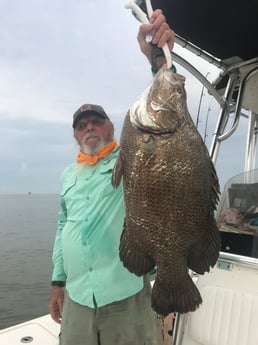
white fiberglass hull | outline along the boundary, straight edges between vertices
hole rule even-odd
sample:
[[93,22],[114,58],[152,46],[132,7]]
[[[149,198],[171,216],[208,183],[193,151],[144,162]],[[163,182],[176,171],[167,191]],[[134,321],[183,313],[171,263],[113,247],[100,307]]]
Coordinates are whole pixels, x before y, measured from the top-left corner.
[[23,344],[40,345],[58,345],[58,336],[60,332],[60,326],[51,319],[50,315],[47,315],[40,317],[2,330],[0,330],[0,345],[19,345]]

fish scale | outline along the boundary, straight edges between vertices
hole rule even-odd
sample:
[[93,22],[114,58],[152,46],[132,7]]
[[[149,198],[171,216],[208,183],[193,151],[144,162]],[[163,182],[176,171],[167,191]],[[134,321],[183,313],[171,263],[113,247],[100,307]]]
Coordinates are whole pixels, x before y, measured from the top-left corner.
[[[175,73],[163,66],[158,72],[152,82],[132,106],[126,116],[121,134],[120,151],[112,176],[112,183],[115,188],[123,180],[125,211],[125,221],[120,241],[119,256],[125,267],[131,272],[139,276],[145,275],[157,266],[157,273],[152,292],[152,308],[159,314],[165,316],[172,312],[184,313],[196,310],[202,301],[201,295],[188,273],[189,268],[200,274],[207,273],[217,260],[220,248],[220,234],[213,214],[219,198],[219,185],[216,172],[206,147],[193,122],[187,108],[184,76]],[[146,122],[146,113],[149,118]]]

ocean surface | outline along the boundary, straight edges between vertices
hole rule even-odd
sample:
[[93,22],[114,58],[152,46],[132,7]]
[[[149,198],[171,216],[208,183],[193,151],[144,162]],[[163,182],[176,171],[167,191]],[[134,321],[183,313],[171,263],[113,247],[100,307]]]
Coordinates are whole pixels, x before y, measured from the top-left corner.
[[59,196],[56,194],[21,194],[19,195],[0,195],[0,329],[1,329],[44,315],[48,313],[48,302],[51,290],[50,285],[52,266],[51,256],[56,229],[59,205]]

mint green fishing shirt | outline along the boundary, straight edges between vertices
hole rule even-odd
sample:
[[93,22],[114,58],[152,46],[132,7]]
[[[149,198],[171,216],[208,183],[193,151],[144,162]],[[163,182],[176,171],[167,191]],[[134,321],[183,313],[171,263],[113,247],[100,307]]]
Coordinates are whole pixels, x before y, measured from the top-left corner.
[[53,253],[53,261],[54,267],[52,277],[52,281],[65,281],[67,290],[71,299],[79,304],[94,308],[93,295],[99,307],[126,298],[135,294],[143,288],[143,278],[130,273],[123,265],[119,257],[119,250],[120,236],[123,228],[124,210],[122,184],[115,190],[111,184],[112,170],[120,149],[117,149],[93,166],[82,163],[75,163],[66,168],[62,174],[61,201],[58,224]]

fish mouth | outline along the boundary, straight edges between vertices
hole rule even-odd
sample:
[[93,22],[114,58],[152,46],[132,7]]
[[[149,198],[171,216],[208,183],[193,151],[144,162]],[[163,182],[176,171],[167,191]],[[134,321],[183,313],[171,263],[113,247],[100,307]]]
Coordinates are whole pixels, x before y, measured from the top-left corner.
[[133,127],[149,133],[158,134],[173,134],[181,124],[179,113],[181,108],[179,107],[183,92],[180,91],[184,88],[185,77],[180,75],[175,75],[172,71],[165,68],[161,68],[153,80],[143,92],[130,109],[130,120]]
[[151,85],[147,87],[147,88],[142,94],[140,97],[133,105],[130,109],[130,120],[133,126],[137,128],[148,130],[156,132],[159,132],[159,127],[150,117],[147,111],[147,99]]
[[[140,97],[133,105],[130,109],[129,113],[132,126],[145,132],[157,134],[166,134],[174,132],[174,130],[170,128],[161,127],[160,124],[156,123],[151,117],[147,110],[147,101],[149,92],[151,85],[142,93]],[[165,111],[169,112],[170,109],[163,107],[159,104],[153,101],[149,105],[154,113],[160,111]]]

